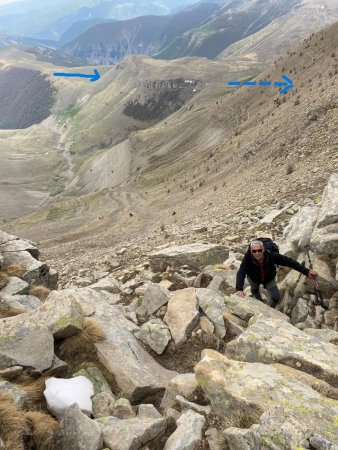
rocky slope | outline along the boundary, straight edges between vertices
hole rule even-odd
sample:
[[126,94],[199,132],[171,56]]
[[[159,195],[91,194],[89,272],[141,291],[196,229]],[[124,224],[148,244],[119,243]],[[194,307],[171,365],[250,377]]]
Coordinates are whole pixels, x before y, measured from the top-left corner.
[[[247,246],[239,238],[229,239],[227,245],[212,244],[204,240],[193,244],[160,246],[148,253],[145,248],[144,263],[122,266],[110,254],[99,271],[82,269],[77,278],[63,277],[56,291],[57,273],[39,258],[39,251],[32,243],[0,231],[0,383],[1,387],[0,442],[4,449],[41,449],[70,448],[86,450],[156,448],[188,450],[193,447],[216,450],[291,449],[336,449],[338,438],[336,422],[338,410],[338,173],[331,176],[319,204],[300,208],[296,214],[289,208],[290,223],[284,230],[281,251],[308,265],[306,258],[308,251],[317,272],[324,299],[323,306],[316,305],[307,279],[297,271],[279,272],[279,286],[282,298],[276,309],[268,308],[264,290],[262,302],[250,297],[241,298],[233,295],[235,276]],[[256,227],[256,233],[262,233],[261,226],[283,216],[286,211],[278,211],[263,218]],[[13,427],[13,417],[27,427]],[[116,258],[123,258],[126,248],[116,252]]]

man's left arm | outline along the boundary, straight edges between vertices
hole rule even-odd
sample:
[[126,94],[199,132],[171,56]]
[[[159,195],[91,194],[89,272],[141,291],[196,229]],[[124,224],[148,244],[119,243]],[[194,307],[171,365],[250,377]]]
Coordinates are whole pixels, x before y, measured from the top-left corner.
[[313,276],[311,277],[318,275],[318,274],[315,270],[311,269],[309,269],[299,263],[295,260],[284,255],[282,255],[278,253],[273,253],[273,258],[275,263],[282,266],[286,266],[291,268],[307,276]]

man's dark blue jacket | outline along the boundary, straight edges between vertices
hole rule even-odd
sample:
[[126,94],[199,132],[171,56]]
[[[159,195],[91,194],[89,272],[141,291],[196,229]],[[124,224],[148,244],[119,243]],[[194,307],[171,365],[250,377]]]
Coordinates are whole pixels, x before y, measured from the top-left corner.
[[236,281],[236,291],[242,291],[244,286],[245,277],[247,276],[255,283],[264,285],[275,278],[276,274],[276,264],[282,266],[286,266],[296,270],[308,277],[309,269],[290,258],[275,252],[264,252],[264,261],[260,264],[255,260],[250,251],[246,253],[238,271]]

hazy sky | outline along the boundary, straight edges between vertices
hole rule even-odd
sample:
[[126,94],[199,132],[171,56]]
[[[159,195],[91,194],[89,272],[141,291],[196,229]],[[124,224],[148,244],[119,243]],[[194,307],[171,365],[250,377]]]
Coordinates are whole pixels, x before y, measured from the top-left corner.
[[10,3],[12,3],[18,0],[0,0],[0,5]]

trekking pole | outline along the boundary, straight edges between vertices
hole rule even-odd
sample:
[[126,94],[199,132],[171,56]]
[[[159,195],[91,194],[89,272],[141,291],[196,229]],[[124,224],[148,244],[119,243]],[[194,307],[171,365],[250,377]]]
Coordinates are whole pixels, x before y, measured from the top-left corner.
[[[319,288],[318,282],[316,278],[317,277],[310,277],[313,289],[313,293],[315,297],[315,299],[314,303],[316,306],[319,305],[323,307],[324,309],[328,310],[328,308],[324,302],[322,293]],[[311,259],[309,254],[308,252],[308,257],[309,261],[310,269],[313,269],[313,267]]]

